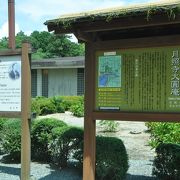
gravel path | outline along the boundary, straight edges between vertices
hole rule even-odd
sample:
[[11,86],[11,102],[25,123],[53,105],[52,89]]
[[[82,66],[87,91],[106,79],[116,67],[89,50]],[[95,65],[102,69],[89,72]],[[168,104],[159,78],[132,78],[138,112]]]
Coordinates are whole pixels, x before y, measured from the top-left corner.
[[[126,180],[154,180],[151,174],[152,172],[152,164],[154,156],[154,152],[148,145],[149,135],[147,132],[147,128],[143,122],[129,122],[125,121],[123,122],[119,122],[119,128],[118,132],[114,133],[106,133],[107,136],[114,136],[118,137],[122,139],[126,147],[129,157],[129,164],[130,166],[128,171]],[[75,169],[71,168],[61,170],[53,168],[48,164],[42,164],[31,162],[31,170],[32,180],[82,180],[82,177]],[[0,180],[20,180],[20,170],[21,164],[7,164],[0,162]],[[56,114],[50,115],[45,116],[48,117],[52,117],[57,118],[62,120],[68,124],[83,127],[83,123],[84,119],[74,117],[68,112],[65,113]],[[97,122],[97,134],[104,135],[102,131]],[[44,118],[43,116],[39,118]],[[0,155],[0,160],[2,157]]]

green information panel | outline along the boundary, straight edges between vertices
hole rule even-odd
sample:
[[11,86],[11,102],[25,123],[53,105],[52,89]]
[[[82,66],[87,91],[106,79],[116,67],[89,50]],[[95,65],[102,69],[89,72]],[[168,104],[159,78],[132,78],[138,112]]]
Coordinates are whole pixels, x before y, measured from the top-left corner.
[[143,112],[180,112],[180,46],[176,46],[174,47],[144,48],[134,49],[126,49],[118,50],[111,52],[103,52],[99,51],[96,55],[96,66],[97,70],[96,77],[96,110],[101,110]]

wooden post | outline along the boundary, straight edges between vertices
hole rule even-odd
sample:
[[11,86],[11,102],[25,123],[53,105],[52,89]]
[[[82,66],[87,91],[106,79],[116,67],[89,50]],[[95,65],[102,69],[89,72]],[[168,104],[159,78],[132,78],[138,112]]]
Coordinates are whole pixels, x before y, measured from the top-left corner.
[[29,57],[29,44],[27,43],[23,43],[22,48],[22,99],[21,103],[22,103],[21,107],[22,115],[22,122],[21,126],[22,130],[21,137],[21,180],[29,180],[30,178],[30,158],[31,154],[30,143],[30,126],[29,122],[30,118],[31,92],[31,75]]
[[86,47],[85,74],[85,108],[84,127],[84,151],[83,170],[83,180],[95,180],[95,158],[96,138],[96,121],[92,118],[92,114],[94,105],[94,74],[95,76],[94,67],[94,60],[95,62],[94,56],[92,43],[86,43]]
[[15,5],[14,1],[16,0],[8,0],[8,14],[9,24],[8,22],[9,26],[9,45],[8,45],[10,49],[16,50],[15,49]]

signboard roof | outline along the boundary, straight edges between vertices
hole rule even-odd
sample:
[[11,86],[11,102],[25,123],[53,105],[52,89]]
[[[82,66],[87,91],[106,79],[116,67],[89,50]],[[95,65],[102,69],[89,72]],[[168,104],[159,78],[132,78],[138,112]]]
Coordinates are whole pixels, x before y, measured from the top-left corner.
[[175,18],[176,12],[177,14],[180,10],[180,4],[179,0],[167,1],[168,0],[157,3],[148,3],[130,6],[105,9],[101,9],[92,11],[88,11],[80,13],[63,15],[55,19],[49,20],[48,19],[45,23],[48,27],[49,31],[55,30],[54,29],[55,26],[58,26],[59,29],[68,29],[71,25],[79,23],[95,22],[96,21],[103,20],[107,22],[108,22],[114,19],[127,17],[131,16],[135,17],[136,16],[142,16],[146,15],[148,19],[149,14],[150,15],[151,15],[151,11],[153,11],[153,15],[158,14],[167,14],[170,9],[172,13],[167,16],[172,16],[172,18]]

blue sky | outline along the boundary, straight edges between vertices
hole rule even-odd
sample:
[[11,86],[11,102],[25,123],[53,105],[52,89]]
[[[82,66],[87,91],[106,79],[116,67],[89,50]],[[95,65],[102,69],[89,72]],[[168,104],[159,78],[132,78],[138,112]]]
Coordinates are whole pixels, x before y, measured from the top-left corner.
[[[29,35],[29,34],[35,30],[42,31],[44,30],[48,31],[46,27],[43,23],[47,20],[56,18],[59,16],[63,14],[80,12],[88,10],[100,9],[105,8],[129,5],[141,3],[155,2],[159,2],[163,0],[15,0],[16,22],[16,33],[21,30],[27,34]],[[8,32],[8,28],[7,24],[8,20],[8,0],[0,0],[0,38],[7,36]]]

